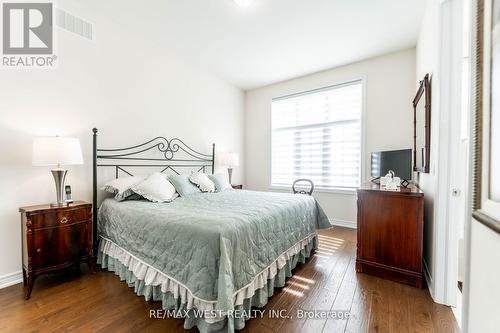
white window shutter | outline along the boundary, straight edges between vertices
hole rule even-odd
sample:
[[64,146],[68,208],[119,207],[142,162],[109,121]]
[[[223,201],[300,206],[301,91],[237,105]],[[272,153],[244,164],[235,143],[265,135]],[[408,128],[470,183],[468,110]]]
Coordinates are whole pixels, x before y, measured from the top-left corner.
[[361,142],[362,134],[361,129],[362,107],[362,81],[355,81],[350,83],[298,94],[272,99],[272,186],[290,186],[296,178],[307,178],[312,180],[317,188],[353,188],[359,186],[361,178]]

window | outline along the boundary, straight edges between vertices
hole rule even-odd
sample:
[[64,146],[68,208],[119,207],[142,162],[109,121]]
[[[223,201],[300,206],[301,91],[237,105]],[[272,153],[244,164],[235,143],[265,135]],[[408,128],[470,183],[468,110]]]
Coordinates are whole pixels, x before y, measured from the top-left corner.
[[294,180],[301,178],[307,178],[312,180],[317,188],[325,189],[358,187],[361,180],[361,162],[362,114],[363,90],[362,81],[356,81],[297,94],[276,98],[272,102],[272,167],[271,186],[278,187],[283,186],[290,187]]

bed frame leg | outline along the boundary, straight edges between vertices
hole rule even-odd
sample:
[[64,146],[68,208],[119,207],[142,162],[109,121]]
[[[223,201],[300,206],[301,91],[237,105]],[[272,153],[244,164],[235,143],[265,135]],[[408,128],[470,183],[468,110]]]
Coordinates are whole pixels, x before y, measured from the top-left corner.
[[97,132],[98,132],[97,128],[93,128],[92,133],[93,131],[93,189],[92,196],[93,194],[92,219],[92,238],[93,256],[92,261],[95,263],[97,259],[98,248],[97,229],[97,208],[98,210],[97,203]]

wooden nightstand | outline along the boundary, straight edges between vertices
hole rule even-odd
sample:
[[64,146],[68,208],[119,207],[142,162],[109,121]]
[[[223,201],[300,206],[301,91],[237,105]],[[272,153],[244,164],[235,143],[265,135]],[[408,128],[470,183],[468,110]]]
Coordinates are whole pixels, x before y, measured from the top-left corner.
[[92,272],[94,271],[92,255],[92,204],[80,200],[62,207],[52,207],[48,205],[29,206],[20,208],[22,227],[22,246],[23,284],[28,286],[25,299],[29,299],[35,279],[38,275],[77,265],[82,261],[86,261]]
[[243,189],[243,185],[241,184],[233,184],[231,185],[233,189],[241,189],[239,190]]

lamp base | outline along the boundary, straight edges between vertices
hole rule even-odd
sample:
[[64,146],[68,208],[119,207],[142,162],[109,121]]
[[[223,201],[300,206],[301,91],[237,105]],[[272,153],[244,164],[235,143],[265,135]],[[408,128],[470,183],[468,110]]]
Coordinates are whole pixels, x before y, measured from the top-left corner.
[[50,203],[50,207],[54,208],[61,207],[65,207],[69,206],[69,204],[65,202],[63,203]]
[[228,173],[229,184],[232,184],[232,173],[233,169],[231,168],[229,168],[227,169]]
[[65,201],[64,200],[64,187],[65,179],[67,172],[67,170],[63,169],[55,169],[51,170],[55,183],[56,190],[57,202],[51,204],[51,207],[61,207],[66,205]]

